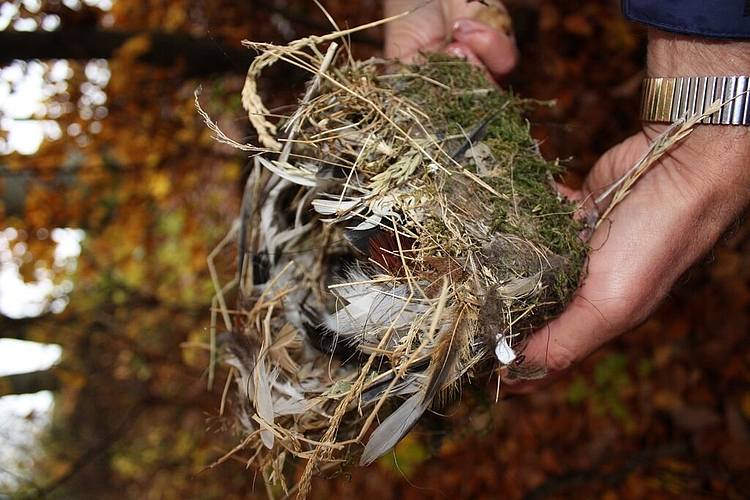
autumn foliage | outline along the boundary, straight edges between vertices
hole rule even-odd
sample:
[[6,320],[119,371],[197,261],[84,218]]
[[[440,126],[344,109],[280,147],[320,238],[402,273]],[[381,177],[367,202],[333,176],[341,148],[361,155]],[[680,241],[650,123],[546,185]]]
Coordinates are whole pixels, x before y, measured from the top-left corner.
[[[238,101],[247,65],[230,58],[244,39],[284,42],[293,37],[329,31],[325,17],[311,1],[114,1],[111,10],[44,0],[37,12],[21,8],[17,16],[42,24],[45,15],[56,15],[60,31],[128,33],[106,58],[86,56],[94,47],[65,56],[71,70],[60,80],[45,72],[46,82],[59,86],[36,117],[57,122],[61,133],[30,156],[13,153],[0,157],[0,193],[5,193],[11,178],[25,178],[22,206],[10,209],[3,194],[2,227],[17,227],[31,257],[20,266],[23,277],[32,281],[38,261],[54,262],[54,246],[44,231],[57,227],[82,228],[86,233],[65,311],[24,320],[0,317],[0,335],[63,345],[63,360],[52,372],[59,383],[51,432],[32,469],[18,472],[25,479],[13,498],[265,498],[266,488],[242,459],[207,468],[238,443],[219,417],[224,373],[207,389],[209,308],[213,292],[205,258],[229,229],[237,214],[248,158],[213,139],[194,107],[193,92],[201,85],[201,103],[226,133],[242,142],[254,136]],[[392,455],[368,468],[327,472],[315,481],[310,498],[511,498],[744,498],[750,488],[750,278],[748,225],[740,225],[713,254],[710,263],[697,267],[648,323],[593,356],[559,383],[533,395],[491,403],[492,388],[469,397],[487,399],[484,411],[470,412],[460,403],[434,425],[408,437]],[[643,57],[642,31],[621,19],[618,1],[512,1],[507,2],[515,20],[522,65],[504,84],[525,96],[558,101],[528,117],[547,157],[560,157],[570,169],[569,182],[576,183],[602,152],[637,129],[636,112]],[[305,81],[302,74],[281,66],[270,71],[264,92],[272,106],[291,106]],[[353,26],[380,16],[379,1],[334,1],[322,2],[339,24]],[[198,74],[189,51],[178,48],[198,47],[229,63],[219,70]],[[383,34],[375,30],[353,40],[357,56],[376,54]],[[231,247],[218,257],[219,270],[225,278],[235,271]],[[165,52],[169,40],[180,40],[169,61],[153,56]],[[13,46],[3,47],[5,65],[13,58]],[[54,278],[60,282],[71,277],[62,268]],[[94,98],[97,88],[107,96],[103,103]]]

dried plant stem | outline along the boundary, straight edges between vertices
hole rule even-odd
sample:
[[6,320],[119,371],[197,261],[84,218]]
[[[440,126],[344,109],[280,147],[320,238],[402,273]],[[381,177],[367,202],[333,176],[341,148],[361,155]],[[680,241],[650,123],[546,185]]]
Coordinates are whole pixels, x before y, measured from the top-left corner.
[[637,181],[668,151],[687,137],[694,129],[698,122],[720,110],[724,103],[720,100],[716,100],[704,113],[678,119],[652,141],[647,150],[636,163],[621,177],[603,193],[594,200],[597,204],[602,203],[612,195],[612,200],[604,211],[598,218],[596,227],[606,220],[613,209],[626,198]]
[[281,149],[280,143],[276,140],[276,126],[270,123],[266,118],[270,113],[258,95],[256,80],[264,68],[269,67],[285,57],[289,53],[299,52],[302,48],[314,48],[326,42],[345,38],[352,34],[385,24],[404,17],[434,0],[427,1],[405,12],[377,21],[345,30],[339,30],[326,35],[305,37],[290,43],[285,51],[273,50],[270,44],[252,42],[245,40],[243,45],[263,52],[251,63],[242,93],[242,100],[243,106],[248,112],[248,117],[251,123],[258,133],[260,143],[272,150],[277,150]]

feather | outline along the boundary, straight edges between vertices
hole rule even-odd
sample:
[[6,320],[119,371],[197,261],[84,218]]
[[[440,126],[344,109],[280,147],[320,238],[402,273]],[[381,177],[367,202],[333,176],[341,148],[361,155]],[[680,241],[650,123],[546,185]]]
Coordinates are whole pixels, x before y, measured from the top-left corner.
[[416,424],[428,406],[424,400],[421,393],[417,393],[405,401],[399,408],[386,418],[372,434],[361,456],[359,464],[364,467],[392,449]]
[[[395,280],[386,282],[377,282],[368,277],[360,266],[354,266],[347,274],[347,283],[330,287],[342,305],[335,313],[326,315],[324,325],[342,339],[354,344],[359,343],[377,347],[381,339],[380,334],[389,330],[397,331],[413,324],[428,311],[430,306],[418,290],[403,283],[399,283]],[[389,346],[395,346],[399,340],[395,335],[389,342]]]
[[457,315],[447,328],[444,328],[439,332],[435,347],[431,354],[431,363],[427,373],[427,380],[423,396],[427,405],[431,402],[443,388],[450,386],[462,373],[459,363],[471,356],[470,349],[470,333],[476,322],[471,316],[471,308],[467,305],[462,305]]
[[362,255],[369,257],[371,248],[370,241],[374,236],[384,230],[378,225],[382,223],[378,216],[378,220],[374,220],[368,223],[368,219],[356,226],[347,228],[343,231],[343,235],[349,244]]
[[312,204],[316,212],[328,216],[333,215],[340,216],[349,212],[362,203],[362,199],[341,200],[343,199],[323,199],[320,198],[313,200]]
[[443,333],[443,338],[437,345],[432,357],[428,375],[428,381],[426,386],[408,399],[395,411],[385,419],[381,425],[373,432],[365,448],[359,465],[367,465],[392,449],[413,428],[430,405],[440,389],[444,387],[447,381],[454,382],[451,378],[456,372],[457,359],[460,359],[459,352],[462,347],[454,344],[460,340],[458,334],[465,329],[460,326],[460,322],[455,321],[449,331]]
[[356,170],[337,164],[325,161],[321,159],[319,163],[319,167],[316,173],[316,178],[322,181],[331,180],[335,180],[337,181],[345,179],[351,175],[356,175]]
[[301,168],[308,165],[300,162],[295,165],[283,161],[275,160],[268,160],[260,156],[256,156],[259,162],[267,169],[282,178],[291,182],[302,186],[313,187],[316,185],[315,171],[310,168]]
[[280,329],[268,351],[268,355],[273,364],[283,370],[289,373],[293,373],[297,371],[299,367],[290,354],[290,350],[300,349],[302,345],[302,338],[291,324],[287,323]]
[[355,231],[365,231],[373,229],[379,229],[379,226],[382,225],[383,217],[375,214],[371,214],[367,216],[359,215],[363,220],[355,226],[351,226],[346,229],[350,232]]
[[469,134],[463,144],[455,151],[450,155],[454,160],[459,161],[462,156],[473,146],[474,142],[481,140],[485,136],[488,126],[491,121],[498,113],[498,111],[493,111],[473,130]]
[[[427,370],[427,383],[390,415],[384,421],[372,434],[366,446],[360,461],[360,465],[367,465],[393,448],[416,424],[438,394],[440,390],[452,383],[463,373],[458,365],[461,360],[465,359],[470,348],[468,335],[470,331],[469,323],[474,323],[468,312],[469,308],[465,305],[461,307],[459,312],[446,328],[440,328],[440,322],[447,297],[448,283],[446,279],[437,309],[433,312],[431,331],[439,330],[435,346],[432,350],[430,364]],[[414,389],[407,384],[407,389]]]
[[499,297],[509,299],[520,299],[530,294],[539,287],[542,287],[542,272],[539,272],[527,277],[520,277],[509,281],[497,289]]
[[424,386],[422,382],[424,378],[423,374],[424,370],[429,364],[429,360],[425,359],[410,364],[409,370],[402,379],[394,384],[391,383],[396,374],[392,372],[390,375],[367,386],[362,393],[361,399],[365,404],[370,403],[380,398],[387,389],[389,397],[396,396],[407,396],[422,390]]
[[255,406],[258,417],[263,421],[260,433],[261,439],[266,448],[271,449],[274,443],[274,435],[271,430],[263,427],[266,424],[273,424],[274,420],[274,407],[269,378],[269,374],[265,367],[264,359],[261,356],[257,361],[254,372],[255,392]]
[[[396,217],[381,218],[377,216],[377,226],[367,221],[376,216],[372,215],[357,227],[349,227],[344,230],[344,236],[348,243],[364,256],[379,266],[383,271],[392,276],[403,276],[403,269],[404,261],[410,258],[404,255],[413,249],[416,240],[403,234],[396,229]],[[370,224],[369,227],[365,227],[365,223]]]
[[279,396],[274,403],[274,415],[281,416],[302,414],[309,408],[310,404],[303,393],[298,390],[289,382],[282,382],[276,381],[273,386]]
[[290,187],[290,183],[286,180],[281,180],[270,189],[264,190],[263,195],[264,196],[263,203],[260,209],[260,236],[264,248],[268,253],[273,266],[278,260],[278,253],[274,242],[277,238],[279,234],[287,230],[287,223],[282,215],[285,208],[281,203],[284,191]]
[[[348,243],[359,252],[366,257],[372,257],[372,252],[373,248],[372,240],[379,237],[382,233],[392,234],[395,230],[395,224],[392,217],[385,218],[377,215],[371,214],[356,226],[348,227],[344,230],[344,236]],[[397,249],[397,245],[392,246]],[[389,250],[393,250],[394,248],[389,248]]]
[[512,349],[507,341],[505,336],[500,336],[497,341],[495,349],[495,354],[499,362],[503,365],[507,366],[517,358],[516,352]]

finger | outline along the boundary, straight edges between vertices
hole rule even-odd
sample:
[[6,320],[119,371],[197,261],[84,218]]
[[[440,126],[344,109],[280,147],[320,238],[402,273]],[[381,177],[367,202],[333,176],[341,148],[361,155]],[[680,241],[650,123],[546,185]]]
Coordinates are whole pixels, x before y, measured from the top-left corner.
[[560,182],[556,182],[555,185],[559,193],[567,199],[573,201],[581,201],[583,198],[582,192],[579,190],[570,187]]
[[385,24],[385,38],[384,53],[386,58],[394,58],[407,63],[416,62],[420,56],[420,51],[438,51],[445,38],[445,23],[444,14],[440,2],[432,2],[424,5],[423,0],[392,0],[384,2],[384,16],[389,17],[420,7],[411,14],[389,23]]
[[[444,52],[463,59],[472,64],[486,70],[485,64],[483,62],[473,51],[468,45],[458,42],[452,42],[444,48]],[[487,70],[487,74],[490,79],[495,78]]]
[[501,32],[511,37],[513,36],[513,24],[511,16],[504,4],[497,0],[465,1],[467,0],[443,0],[443,9],[444,15],[451,23],[459,19],[464,18],[480,21]]
[[453,23],[452,30],[453,39],[455,43],[467,47],[495,78],[504,76],[511,72],[518,62],[518,54],[514,38],[494,28],[483,22],[466,18],[459,18]]
[[[523,367],[545,367],[548,371],[547,377],[540,380],[525,380],[507,375],[503,377],[503,391],[509,393],[526,393],[550,384],[562,376],[563,372],[609,340],[608,332],[612,331],[603,312],[580,295],[569,304],[564,314],[530,336],[527,346],[523,350],[524,359]],[[589,332],[597,332],[593,339]]]

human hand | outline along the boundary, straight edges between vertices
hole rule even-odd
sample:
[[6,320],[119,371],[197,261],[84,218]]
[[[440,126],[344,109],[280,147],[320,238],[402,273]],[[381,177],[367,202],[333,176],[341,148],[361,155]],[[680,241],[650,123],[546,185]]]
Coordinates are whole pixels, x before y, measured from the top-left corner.
[[[655,164],[637,183],[629,196],[617,206],[593,234],[590,244],[592,248],[584,283],[561,316],[533,335],[524,353],[524,365],[547,367],[551,374],[547,379],[535,381],[504,380],[504,392],[517,393],[528,392],[557,378],[563,370],[580,361],[608,341],[645,321],[683,273],[707,252],[750,203],[750,127],[734,126],[698,125],[690,135]],[[649,71],[652,76],[690,76],[743,74],[750,68],[750,42],[725,43],[704,41],[675,36],[654,30],[649,37]],[[608,187],[636,162],[652,141],[667,125],[644,125],[643,130],[610,150],[598,161],[574,197],[582,201],[594,197]]]
[[509,24],[505,30],[476,19],[485,19],[485,14],[490,13],[491,9],[505,9],[499,2],[491,1],[500,7],[488,7],[478,1],[468,2],[464,0],[434,0],[426,4],[423,0],[386,0],[384,4],[384,12],[387,17],[424,5],[411,14],[387,24],[385,34],[385,56],[409,62],[418,59],[420,51],[444,51],[466,59],[487,69],[491,76],[497,79],[507,75],[515,67],[518,58],[515,40]]

